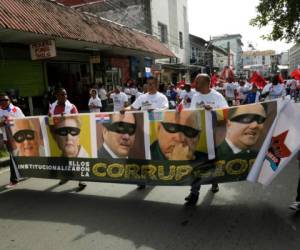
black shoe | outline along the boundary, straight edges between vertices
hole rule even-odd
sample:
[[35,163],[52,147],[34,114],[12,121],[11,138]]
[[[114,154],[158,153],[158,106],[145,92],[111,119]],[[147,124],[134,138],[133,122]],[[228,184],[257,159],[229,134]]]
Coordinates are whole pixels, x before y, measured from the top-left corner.
[[62,185],[68,182],[68,180],[60,180],[60,183],[59,181],[58,185]]
[[197,202],[199,197],[199,194],[190,193],[185,199],[187,202],[186,201],[185,205],[196,205]]
[[212,186],[211,190],[213,193],[217,193],[219,191],[219,187],[218,184],[212,184]]
[[78,187],[78,188],[80,191],[86,188],[87,184],[83,182],[79,182]]
[[146,188],[146,185],[144,184],[139,184],[141,185],[137,185],[137,190],[142,190]]

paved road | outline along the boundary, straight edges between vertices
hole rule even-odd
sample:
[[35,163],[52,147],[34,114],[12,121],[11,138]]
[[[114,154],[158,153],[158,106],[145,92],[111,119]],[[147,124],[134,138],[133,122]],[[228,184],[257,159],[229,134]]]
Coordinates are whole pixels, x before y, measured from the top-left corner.
[[201,198],[197,207],[191,208],[182,207],[183,199],[188,191],[188,187],[162,187],[148,188],[144,191],[137,191],[133,185],[90,183],[86,189],[79,193],[74,192],[77,182],[70,182],[63,186],[57,186],[57,180],[29,179],[23,182],[16,188],[8,191],[1,187],[8,181],[8,172],[0,173],[0,249],[44,250],[51,249],[109,249],[113,250],[142,249],[172,250],[176,249],[259,249],[299,249],[300,243],[300,216],[286,209],[290,202],[294,199],[298,174],[298,170],[295,161],[267,188],[245,182],[222,184],[219,194],[212,195],[208,186],[202,187]]

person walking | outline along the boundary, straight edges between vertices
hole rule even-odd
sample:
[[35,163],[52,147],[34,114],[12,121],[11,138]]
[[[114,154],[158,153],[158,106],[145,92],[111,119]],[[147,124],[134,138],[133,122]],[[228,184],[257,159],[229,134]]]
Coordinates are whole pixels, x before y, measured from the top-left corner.
[[[197,93],[193,96],[190,107],[191,109],[202,108],[209,110],[217,108],[227,108],[228,105],[224,97],[218,92],[210,87],[210,79],[209,75],[205,74],[198,74],[195,80],[196,84],[196,89]],[[199,193],[201,185],[200,183],[201,179],[195,179],[191,186],[190,194],[185,198],[186,202],[185,205],[195,205],[197,202],[199,197]],[[219,191],[219,187],[217,183],[212,183],[212,192],[215,193]]]
[[5,93],[0,93],[0,127],[2,131],[3,135],[3,138],[8,149],[10,157],[10,183],[5,187],[7,188],[11,188],[15,186],[16,186],[21,178],[17,168],[17,166],[14,160],[12,155],[12,151],[9,144],[8,144],[6,132],[5,127],[9,124],[9,120],[13,118],[24,118],[25,116],[20,108],[12,104],[11,101],[10,97]]
[[[79,114],[76,106],[69,101],[68,100],[67,91],[63,88],[61,88],[56,91],[56,96],[57,100],[49,106],[49,116],[56,115]],[[87,186],[86,183],[80,181],[78,184],[78,189],[81,190],[82,190]],[[61,181],[60,179],[59,185],[62,185],[68,182],[68,180],[62,179]]]

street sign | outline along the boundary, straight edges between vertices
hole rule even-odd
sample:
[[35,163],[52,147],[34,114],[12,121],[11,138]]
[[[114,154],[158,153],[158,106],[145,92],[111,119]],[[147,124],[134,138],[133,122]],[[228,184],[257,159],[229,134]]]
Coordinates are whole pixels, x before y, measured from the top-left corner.
[[33,60],[38,60],[45,59],[49,58],[56,57],[56,50],[55,41],[53,40],[48,40],[46,41],[42,41],[30,44],[30,48],[31,58]]

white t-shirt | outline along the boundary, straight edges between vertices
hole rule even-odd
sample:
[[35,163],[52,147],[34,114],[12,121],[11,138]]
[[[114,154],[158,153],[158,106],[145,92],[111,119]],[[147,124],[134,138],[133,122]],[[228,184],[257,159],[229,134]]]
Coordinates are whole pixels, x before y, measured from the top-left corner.
[[110,96],[110,97],[113,101],[114,105],[114,111],[119,111],[123,109],[124,107],[124,105],[127,101],[128,103],[128,98],[126,94],[123,92],[121,92],[117,94],[116,93],[112,93]]
[[185,90],[181,91],[180,94],[179,98],[182,100],[183,100],[183,107],[186,109],[188,109],[190,106],[192,98],[196,92],[196,91],[192,89],[188,92]]
[[226,83],[224,84],[225,92],[225,96],[230,99],[234,99],[235,95],[234,96],[234,91],[236,88],[235,84],[233,83]]
[[106,90],[104,88],[100,88],[98,91],[100,99],[103,100],[107,100],[108,99]]
[[[0,121],[4,120],[4,119],[9,117],[14,118],[23,118],[25,117],[23,113],[19,107],[12,105],[14,104],[9,104],[8,108],[4,110],[0,108]],[[5,128],[4,126],[0,128],[3,134],[3,139],[6,140],[7,140],[6,131],[5,133]]]
[[284,86],[280,84],[274,85],[272,83],[268,83],[264,88],[262,92],[262,94],[269,92],[269,93],[265,99],[266,100],[271,100],[279,98],[286,95],[285,87]]
[[228,107],[227,101],[225,99],[222,94],[213,89],[211,89],[210,93],[206,94],[201,94],[203,93],[198,92],[193,96],[190,108],[193,109],[199,108],[203,108],[204,105],[208,105],[212,107],[213,109],[220,108],[224,108]]
[[[102,107],[102,104],[100,98],[96,98],[98,97],[94,98],[92,96],[89,100],[89,101],[88,105],[91,106],[89,105],[94,105],[98,107]],[[89,108],[90,110],[90,112],[100,112],[100,108]]]
[[132,106],[134,109],[149,110],[161,110],[168,109],[169,107],[169,105],[168,100],[166,96],[159,92],[154,93],[156,94],[150,94],[148,93],[140,95],[135,101],[132,105]]

